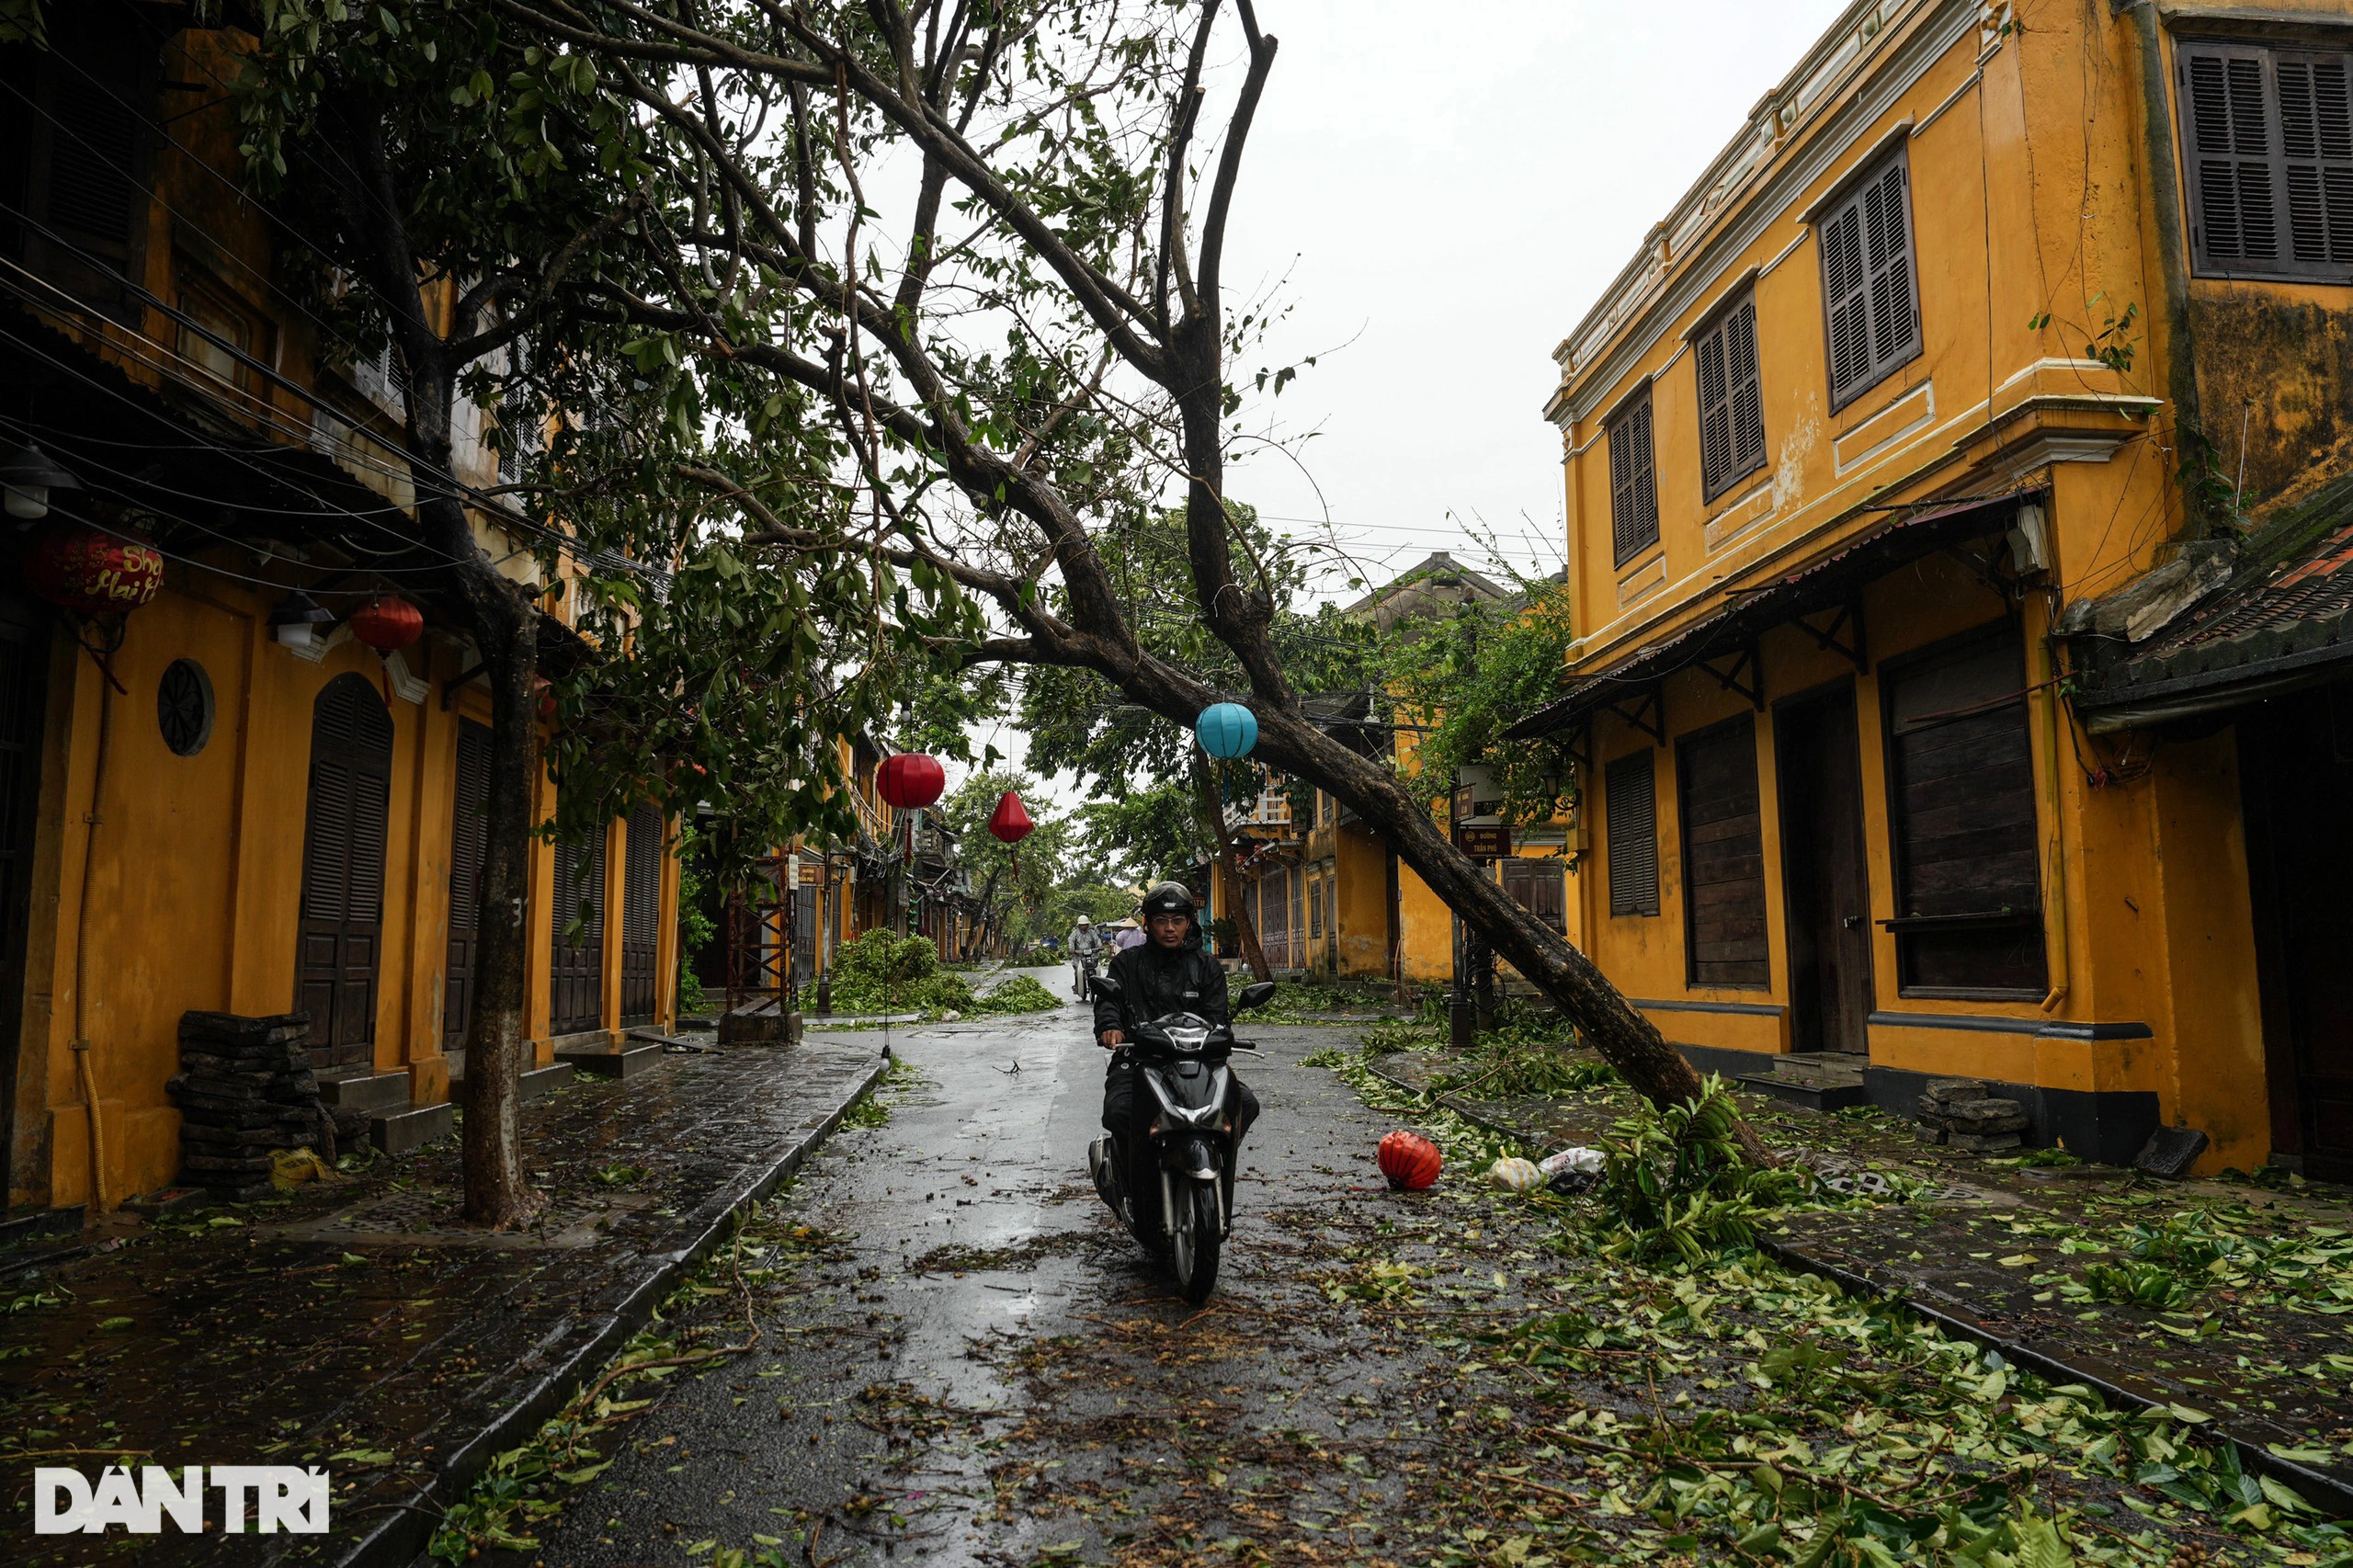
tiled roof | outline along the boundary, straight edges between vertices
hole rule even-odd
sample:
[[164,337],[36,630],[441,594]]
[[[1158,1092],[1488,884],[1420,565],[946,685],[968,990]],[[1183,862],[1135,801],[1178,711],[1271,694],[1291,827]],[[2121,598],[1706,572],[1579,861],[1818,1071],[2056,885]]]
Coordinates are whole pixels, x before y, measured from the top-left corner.
[[[2353,496],[2325,494],[2320,505],[2302,511],[2280,529],[2293,537],[2256,540],[2253,562],[2177,622],[2108,672],[2102,689],[2086,695],[2089,706],[2140,700],[2247,682],[2263,681],[2353,658]],[[2289,548],[2268,562],[2266,544]]]

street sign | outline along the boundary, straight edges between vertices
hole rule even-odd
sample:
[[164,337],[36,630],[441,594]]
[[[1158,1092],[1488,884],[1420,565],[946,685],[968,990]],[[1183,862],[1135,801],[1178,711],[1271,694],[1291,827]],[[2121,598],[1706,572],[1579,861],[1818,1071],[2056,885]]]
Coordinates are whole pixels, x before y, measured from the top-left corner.
[[1508,858],[1512,854],[1510,828],[1506,824],[1457,825],[1454,831],[1456,846],[1464,854],[1477,859],[1494,859]]

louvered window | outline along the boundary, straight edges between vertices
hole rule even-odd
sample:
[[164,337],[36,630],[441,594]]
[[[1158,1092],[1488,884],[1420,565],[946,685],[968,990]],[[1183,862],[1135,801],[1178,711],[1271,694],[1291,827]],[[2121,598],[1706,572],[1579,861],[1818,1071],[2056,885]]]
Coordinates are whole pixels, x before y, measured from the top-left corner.
[[1737,480],[1758,469],[1765,461],[1765,438],[1761,415],[1761,391],[1753,295],[1746,295],[1722,312],[1697,340],[1696,356],[1699,396],[1703,499],[1713,500]]
[[1604,810],[1606,814],[1610,911],[1613,915],[1632,915],[1654,916],[1660,913],[1654,754],[1647,749],[1613,761],[1606,768]]
[[1908,165],[1901,152],[1860,178],[1827,210],[1817,224],[1827,324],[1830,395],[1834,409],[1853,399],[1920,353],[1921,336],[1908,194]]
[[1622,565],[1659,540],[1654,470],[1651,398],[1647,388],[1608,423],[1608,432],[1615,564]]
[[2188,154],[2195,264],[2201,275],[2346,279],[2353,273],[2353,54],[2272,49],[2252,44],[2184,45],[2178,62]]

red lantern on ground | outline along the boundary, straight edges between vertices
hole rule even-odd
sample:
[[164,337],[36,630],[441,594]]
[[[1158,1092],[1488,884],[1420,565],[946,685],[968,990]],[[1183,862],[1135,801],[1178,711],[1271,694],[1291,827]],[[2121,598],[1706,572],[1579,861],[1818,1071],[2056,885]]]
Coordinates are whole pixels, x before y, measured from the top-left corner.
[[938,800],[944,789],[944,770],[938,760],[926,754],[900,752],[883,760],[877,772],[877,790],[885,802],[897,809],[909,811],[926,808]]
[[142,606],[151,600],[163,584],[164,556],[142,539],[76,521],[55,520],[33,536],[24,546],[20,566],[26,585],[46,601],[85,614],[122,613]]
[[[422,636],[424,622],[420,608],[397,594],[384,594],[368,602],[353,614],[348,623],[356,640],[378,653],[380,659],[413,644]],[[383,676],[383,698],[388,708],[392,701],[388,669]]]
[[1397,1130],[1383,1136],[1377,1148],[1378,1164],[1393,1190],[1416,1191],[1430,1187],[1438,1178],[1443,1161],[1437,1146],[1420,1134]]

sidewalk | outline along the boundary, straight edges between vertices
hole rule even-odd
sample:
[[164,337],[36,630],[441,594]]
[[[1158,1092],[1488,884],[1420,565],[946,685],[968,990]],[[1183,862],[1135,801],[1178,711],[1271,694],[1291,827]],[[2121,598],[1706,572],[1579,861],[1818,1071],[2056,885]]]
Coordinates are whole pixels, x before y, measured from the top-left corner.
[[[1787,1215],[1762,1244],[1784,1262],[1870,1294],[1893,1296],[1941,1324],[2057,1381],[2087,1383],[2120,1403],[2168,1408],[2234,1441],[2252,1469],[2274,1475],[2327,1511],[2353,1516],[2353,1192],[2316,1185],[2291,1188],[2212,1180],[2170,1183],[2101,1165],[2040,1166],[1920,1143],[1905,1122],[1871,1109],[1814,1114],[1760,1095],[1742,1093],[1743,1110],[1770,1143],[1833,1177],[1878,1170],[1909,1187],[1911,1200]],[[1438,1085],[1438,1104],[1530,1145],[1595,1144],[1631,1104],[1618,1085],[1523,1099],[1458,1098],[1441,1086],[1462,1070],[1448,1052],[1415,1051],[1367,1059],[1375,1075],[1416,1094]],[[2202,1231],[2218,1227],[2267,1243],[2258,1264],[2229,1262],[2161,1307],[2091,1298],[2090,1270],[2133,1267],[2130,1245],[2149,1236],[2200,1269]],[[2140,1276],[2156,1293],[2163,1272]]]
[[[408,1563],[449,1500],[461,1494],[491,1457],[520,1440],[627,1338],[724,1232],[735,1211],[787,1178],[888,1065],[870,1042],[813,1040],[795,1047],[746,1046],[665,1056],[659,1068],[624,1082],[579,1080],[524,1108],[525,1148],[535,1184],[554,1198],[543,1224],[528,1233],[496,1237],[457,1228],[459,1155],[454,1138],[330,1187],[305,1187],[287,1199],[169,1215],[102,1244],[111,1249],[38,1268],[0,1254],[0,1479],[6,1488],[7,1561],[23,1565],[82,1563],[131,1551],[142,1563]],[[324,1464],[334,1477],[329,1536],[33,1536],[28,1472],[38,1464],[72,1465],[91,1475],[116,1458],[131,1464]]]

